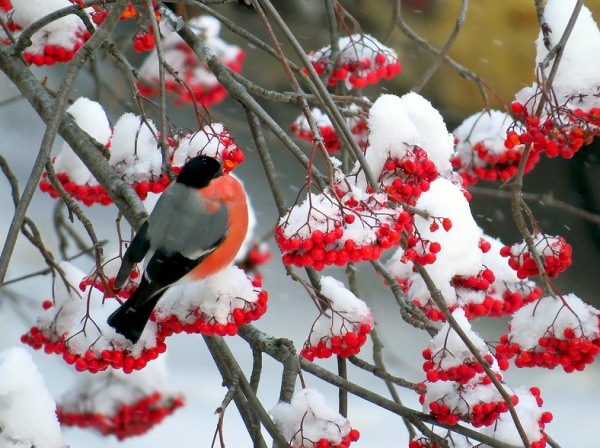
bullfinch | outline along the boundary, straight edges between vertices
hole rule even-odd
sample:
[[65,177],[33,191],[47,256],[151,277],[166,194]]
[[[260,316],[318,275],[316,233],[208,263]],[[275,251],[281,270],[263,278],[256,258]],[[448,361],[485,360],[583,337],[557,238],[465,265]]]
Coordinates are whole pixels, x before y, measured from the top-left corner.
[[248,227],[248,207],[244,188],[238,180],[223,172],[221,164],[214,158],[206,156],[197,156],[188,161],[182,168],[175,182],[164,191],[148,218],[138,231],[125,253],[115,281],[115,288],[123,287],[135,264],[145,259],[144,272],[139,285],[128,300],[109,316],[108,323],[117,332],[134,343],[138,341],[156,304],[168,287],[176,282],[190,282],[202,280],[218,272],[233,262],[245,238]]

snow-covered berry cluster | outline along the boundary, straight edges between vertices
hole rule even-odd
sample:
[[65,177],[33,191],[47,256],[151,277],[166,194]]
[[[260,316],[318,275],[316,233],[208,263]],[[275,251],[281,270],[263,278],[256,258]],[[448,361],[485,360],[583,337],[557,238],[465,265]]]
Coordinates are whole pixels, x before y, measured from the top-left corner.
[[152,319],[158,324],[157,334],[164,338],[176,333],[201,333],[207,335],[231,336],[236,335],[239,327],[259,319],[267,310],[268,293],[257,284],[253,284],[242,270],[234,266],[231,266],[204,280],[192,283],[172,286],[164,295],[156,307]]
[[[468,184],[474,184],[480,179],[490,181],[500,180],[505,181],[514,175],[521,160],[524,146],[515,142],[507,143],[507,133],[514,119],[502,111],[491,110],[476,113],[465,120],[453,133],[456,140],[456,153],[451,159],[453,167],[458,171]],[[539,159],[538,153],[534,152],[529,155],[525,167],[525,172],[531,171]]]
[[[162,171],[163,162],[159,139],[160,134],[151,120],[145,120],[132,113],[127,113],[120,117],[112,129],[109,123],[106,114],[100,104],[85,98],[79,98],[67,110],[73,117],[78,125],[92,137],[106,146],[108,153],[108,162],[121,178],[130,184],[142,200],[146,199],[149,193],[160,194],[170,185],[169,177]],[[223,162],[223,172],[228,173],[245,160],[244,153],[237,145],[226,128],[221,123],[214,123],[195,133],[166,139],[170,149],[169,157],[175,176],[188,159],[201,154],[213,157]],[[58,182],[62,185],[67,194],[89,206],[95,204],[110,205],[112,200],[87,167],[65,142],[61,152],[52,160]],[[44,172],[39,188],[54,198],[59,197],[59,193],[50,182],[47,172]]]
[[[553,417],[552,413],[541,409],[543,402],[539,388],[533,386],[529,390],[521,389],[515,389],[513,397],[513,402],[515,410],[532,448],[545,448],[548,437],[544,430],[546,425],[552,421]],[[522,440],[520,435],[511,416],[507,413],[501,414],[499,418],[493,426],[481,428],[482,433],[500,441],[514,446],[518,446],[522,445]]]
[[310,334],[300,354],[311,362],[316,358],[328,358],[333,355],[347,357],[357,354],[366,341],[368,335],[373,327],[373,318],[370,311],[365,303],[344,287],[342,283],[331,277],[321,277],[321,294],[329,301],[324,310],[319,316],[313,325]]
[[595,107],[587,111],[578,108],[572,109],[567,106],[551,106],[541,118],[529,113],[528,106],[516,101],[511,104],[511,109],[520,121],[507,132],[505,146],[511,149],[518,145],[533,145],[534,153],[544,153],[551,158],[559,156],[569,159],[585,144],[589,144],[595,135],[600,132],[600,108]]
[[367,194],[354,187],[345,194],[338,188],[330,193],[310,194],[304,202],[291,208],[286,216],[282,217],[275,231],[277,242],[283,254],[283,261],[285,265],[308,266],[320,270],[329,265],[343,266],[350,262],[378,259],[384,250],[399,244],[401,231],[411,217],[400,208],[387,208],[387,195],[377,194]]
[[274,422],[289,443],[290,448],[349,448],[351,444],[359,439],[360,435],[359,431],[352,428],[349,421],[337,412],[328,407],[323,396],[315,390],[304,388],[293,395],[290,403],[279,402],[270,412]]
[[[161,43],[165,60],[179,76],[177,80],[170,73],[166,73],[165,88],[177,95],[178,100],[186,102],[200,103],[206,107],[219,103],[226,97],[227,93],[207,66],[199,61],[193,50],[186,44],[177,33],[166,26],[161,26],[161,32],[164,37]],[[218,20],[209,16],[201,16],[190,20],[187,24],[207,45],[221,62],[235,72],[240,72],[245,55],[240,47],[228,44],[219,37],[221,24]],[[141,94],[151,96],[159,94],[159,60],[155,49],[146,59],[140,68],[137,86]]]
[[[594,56],[600,49],[600,31],[589,10],[584,7],[569,35],[569,44],[562,56],[562,63],[557,66],[549,92],[545,81],[550,69],[545,69],[546,73],[536,73],[536,80],[544,79],[544,82],[536,82],[518,92],[511,108],[519,121],[509,133],[507,137],[507,147],[516,144],[531,144],[534,152],[544,153],[549,157],[558,157],[571,158],[584,144],[588,144],[600,131],[600,98],[598,94],[598,79],[588,73],[596,73],[600,66]],[[564,2],[552,1],[545,10],[545,17],[553,32],[545,37],[541,31],[536,42],[537,50],[535,67],[544,66],[543,61],[548,57],[549,49],[557,45],[562,34],[567,28],[568,19],[573,6]]]
[[559,298],[545,297],[534,304],[530,304],[522,308],[514,314],[509,326],[509,333],[501,336],[500,341],[496,348],[496,357],[510,359],[515,357],[515,366],[520,367],[542,367],[552,369],[559,365],[567,372],[583,370],[587,364],[591,364],[600,351],[600,312],[573,294],[569,294]]
[[245,160],[245,156],[243,150],[239,147],[227,128],[221,123],[216,122],[205,126],[200,130],[194,133],[184,135],[174,139],[174,151],[171,158],[174,173],[178,174],[182,166],[190,159],[199,155],[204,155],[209,156],[221,161],[224,173],[229,173]]
[[82,353],[78,353],[78,346],[74,348],[66,334],[57,337],[45,328],[41,328],[33,325],[28,332],[21,337],[21,342],[26,344],[37,350],[43,349],[45,353],[60,355],[67,364],[74,366],[77,371],[95,373],[103,371],[109,368],[120,369],[127,373],[143,369],[149,361],[153,360],[167,350],[162,338],[157,337],[156,346],[148,349],[143,349],[136,353],[127,349],[108,348],[98,351],[94,348],[90,348]]
[[[337,153],[341,148],[341,144],[338,136],[329,117],[318,108],[313,108],[311,112],[316,125],[319,130],[326,148],[329,154]],[[347,111],[356,115],[346,118],[347,124],[358,146],[364,151],[368,144],[368,131],[366,123],[360,116],[363,112],[361,107],[355,104],[350,104]],[[291,130],[299,137],[308,141],[313,142],[315,138],[307,118],[302,114],[291,124]]]
[[102,263],[102,273],[95,272],[83,278],[79,284],[79,288],[83,293],[90,285],[102,293],[105,298],[110,298],[119,297],[123,299],[128,299],[139,284],[141,272],[139,266],[135,265],[125,283],[120,289],[115,289],[115,284],[117,273],[119,269],[121,261],[121,257],[117,253],[107,257],[105,262]]
[[[346,87],[361,89],[370,84],[376,84],[382,79],[390,79],[400,72],[402,68],[398,60],[396,52],[392,49],[387,47],[371,36],[367,35],[354,34],[340,39],[338,45],[340,52],[336,65],[328,81],[328,86],[334,86],[340,82],[345,83]],[[320,75],[324,73],[330,63],[332,48],[328,46],[316,51],[310,52],[308,56],[316,72]]]
[[[441,423],[456,425],[460,419],[469,422],[475,427],[490,426],[499,418],[500,414],[508,411],[508,406],[485,372],[483,366],[477,362],[473,354],[450,326],[446,323],[432,340],[422,354],[426,360],[423,366],[429,384],[421,383],[427,391],[420,394],[420,401],[424,408]],[[483,340],[473,331],[463,311],[459,309],[452,313],[458,324],[478,350],[498,379],[502,380],[496,361]]]
[[114,435],[119,440],[143,434],[184,404],[183,397],[170,389],[164,365],[157,363],[147,369],[127,375],[115,370],[109,370],[93,376],[78,376],[76,385],[59,401],[56,413],[61,424],[65,426],[75,426],[83,428],[92,428],[103,435]]
[[[532,447],[539,448],[546,447],[547,436],[544,432],[545,425],[553,419],[552,413],[541,409],[543,401],[540,395],[540,390],[536,387],[531,387],[529,391],[522,389],[516,389],[511,400],[523,428]],[[523,442],[510,413],[502,413],[493,425],[478,427],[478,432],[511,446],[521,446]],[[433,432],[448,443],[448,447],[459,448],[474,448],[483,446],[480,441],[456,433],[450,432],[443,428],[433,427]],[[408,448],[439,448],[440,445],[424,435],[418,434],[408,444]]]
[[54,283],[53,301],[45,300],[42,304],[43,312],[38,318],[37,324],[31,327],[29,331],[20,338],[22,342],[38,350],[42,349],[47,353],[60,355],[66,363],[74,366],[77,371],[87,371],[95,373],[110,369],[120,369],[127,373],[143,369],[149,363],[167,350],[162,336],[158,334],[154,322],[148,325],[139,342],[135,345],[114,331],[106,322],[107,317],[118,307],[118,302],[112,299],[104,301],[104,295],[94,288],[87,285],[84,292],[79,292],[77,287],[85,277],[84,273],[67,262],[60,264],[64,276]]
[[[541,257],[544,267],[545,272],[551,277],[555,277],[572,264],[571,253],[572,255],[572,248],[562,236],[552,236],[539,233],[533,236],[533,242]],[[525,241],[511,246],[505,246],[501,249],[500,253],[503,257],[507,257],[509,266],[516,271],[517,275],[520,279],[539,275],[539,269]]]
[[[67,15],[49,23],[34,33],[31,37],[31,43],[23,52],[23,57],[27,63],[39,66],[49,66],[70,61],[82,45],[89,39],[90,35],[83,21],[75,15]],[[13,0],[0,9],[0,14],[6,21],[6,26],[11,32],[14,38],[18,38],[24,30],[38,20],[58,10],[71,5],[70,0],[47,0],[32,8],[29,2],[22,0]],[[0,30],[0,43],[9,44],[10,40]]]

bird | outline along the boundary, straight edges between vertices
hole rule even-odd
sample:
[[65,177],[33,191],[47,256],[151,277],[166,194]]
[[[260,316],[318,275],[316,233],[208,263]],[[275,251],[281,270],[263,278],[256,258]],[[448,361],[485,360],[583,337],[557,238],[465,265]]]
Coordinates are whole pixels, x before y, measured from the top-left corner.
[[217,273],[233,262],[246,236],[248,228],[248,209],[246,193],[243,186],[235,177],[224,173],[220,162],[212,157],[201,155],[192,158],[184,164],[175,181],[163,192],[154,209],[135,235],[125,252],[115,280],[115,288],[119,289],[124,285],[135,265],[145,259],[144,272],[138,287],[126,301],[108,317],[107,322],[114,330],[135,344],[139,340],[155,306],[168,287],[176,283],[199,281]]

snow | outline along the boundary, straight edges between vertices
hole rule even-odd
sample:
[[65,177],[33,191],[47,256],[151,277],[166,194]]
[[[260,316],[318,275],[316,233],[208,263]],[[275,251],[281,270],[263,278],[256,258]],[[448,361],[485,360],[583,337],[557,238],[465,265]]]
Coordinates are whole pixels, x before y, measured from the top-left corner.
[[271,415],[275,423],[293,447],[313,447],[315,442],[323,438],[327,439],[334,445],[338,445],[343,437],[349,433],[351,428],[348,420],[335,411],[328,407],[323,396],[317,390],[306,388],[295,393],[290,403],[279,402],[271,411]]
[[[520,387],[512,392],[517,395],[519,401],[515,408],[521,424],[531,443],[532,442],[539,441],[542,437],[540,427],[538,422],[543,412],[538,405],[535,398],[532,393]],[[522,446],[522,441],[510,413],[502,413],[498,420],[493,426],[482,428],[481,432],[498,440],[505,443],[516,446]]]
[[472,115],[463,121],[453,132],[458,141],[456,146],[456,150],[464,160],[469,160],[473,159],[475,166],[484,166],[485,162],[473,156],[473,146],[478,143],[482,143],[491,153],[498,155],[507,151],[504,145],[506,138],[506,134],[513,121],[512,117],[503,111],[495,110],[483,110]]
[[194,133],[185,135],[177,140],[177,146],[173,155],[173,166],[183,166],[187,160],[201,154],[217,158],[221,156],[224,150],[236,147],[233,141],[227,146],[222,139],[230,140],[229,133],[223,124],[216,122],[203,127],[202,129]]
[[[112,132],[108,119],[104,110],[100,104],[85,97],[80,97],[66,110],[73,118],[79,127],[100,143],[107,145],[110,139]],[[79,185],[97,185],[98,183],[89,170],[74,152],[67,143],[64,143],[62,149],[56,157],[54,161],[54,168],[57,173],[64,173],[68,174],[69,180]]]
[[311,330],[310,339],[310,343],[315,346],[325,338],[333,336],[342,336],[348,332],[353,331],[357,333],[361,324],[367,324],[372,327],[373,325],[373,318],[371,313],[365,302],[355,296],[350,290],[346,289],[343,283],[332,277],[324,276],[320,278],[321,286],[321,293],[327,298],[331,300],[330,308],[324,311],[315,322]]
[[[469,204],[460,189],[448,180],[440,178],[431,183],[430,190],[423,193],[417,202],[416,208],[425,211],[431,216],[441,218],[449,218],[453,224],[449,232],[441,228],[435,231],[430,231],[431,219],[415,216],[415,227],[422,239],[440,243],[441,251],[437,254],[437,259],[435,263],[426,266],[427,271],[444,296],[448,305],[451,306],[456,303],[456,292],[450,284],[452,277],[456,275],[476,275],[482,267],[482,253],[478,246],[482,233],[472,216]],[[420,276],[414,276],[409,292],[410,296],[426,302],[430,295],[424,282]]]
[[[560,106],[565,102],[570,109],[579,108],[587,110],[600,105],[596,94],[600,83],[597,75],[600,71],[600,60],[597,56],[600,52],[600,31],[589,9],[583,5],[562,54],[561,60],[553,82],[553,89]],[[544,12],[545,18],[551,30],[550,41],[553,46],[560,41],[575,6],[577,0],[548,0]],[[522,104],[527,104],[528,110],[533,111],[537,100],[529,102],[537,92],[537,83],[530,87],[526,87],[516,94],[516,100]],[[540,31],[536,44],[536,72],[539,63],[543,62],[548,52],[543,43],[543,36]],[[553,60],[545,71],[547,75],[552,67]],[[567,101],[574,95],[573,101]],[[584,95],[579,98],[578,94]]]
[[109,162],[125,180],[131,183],[140,180],[146,180],[148,176],[157,177],[161,175],[162,157],[157,138],[157,128],[151,120],[144,121],[138,116],[132,113],[126,113],[120,117],[115,125],[110,149],[111,153]]
[[592,340],[598,338],[600,333],[598,316],[600,316],[600,312],[584,302],[574,294],[567,294],[556,300],[551,296],[542,298],[525,306],[513,314],[510,324],[511,330],[509,336],[512,342],[518,343],[522,351],[527,351],[538,347],[538,340],[543,336],[547,336],[547,332],[551,331],[553,335],[559,339],[564,339],[564,329],[569,328],[573,330],[576,338],[584,337]]
[[61,261],[60,268],[64,271],[69,287],[58,277],[54,283],[53,293],[54,305],[39,316],[37,324],[41,332],[54,341],[66,334],[68,351],[82,356],[91,346],[96,353],[100,353],[104,350],[127,350],[129,354],[135,357],[139,356],[143,349],[156,347],[156,324],[150,322],[146,327],[139,342],[134,345],[121,335],[116,333],[106,322],[109,315],[118,308],[119,304],[115,299],[103,300],[103,293],[88,285],[83,292],[77,287],[86,275],[71,263]]
[[[554,89],[560,99],[569,94],[580,93],[585,93],[599,86],[598,74],[600,70],[600,31],[589,9],[584,5],[581,10],[563,52],[560,64],[553,83]],[[544,12],[545,18],[551,30],[550,40],[552,47],[560,41],[577,1],[573,0],[548,0]],[[536,42],[537,53],[536,58],[536,66],[544,61],[548,53],[543,43],[543,36],[541,32]]]
[[[32,53],[43,53],[44,46],[49,45],[54,45],[62,47],[69,50],[73,48],[80,40],[76,33],[85,31],[85,27],[82,21],[76,15],[72,14],[54,21],[48,24],[34,34],[31,39],[32,45],[28,47],[26,51]],[[14,10],[11,17],[13,21],[24,29],[43,17],[59,9],[72,6],[72,3],[68,0],[38,0],[34,2],[30,0],[11,0]],[[21,33],[16,32],[15,38]],[[33,2],[36,7],[31,7]]]
[[75,385],[65,394],[60,398],[59,403],[62,411],[73,412],[87,412],[103,414],[109,416],[114,414],[118,408],[125,404],[133,404],[141,398],[158,391],[163,395],[174,395],[175,391],[168,376],[165,359],[161,357],[147,365],[144,369],[127,374],[119,370],[111,369],[93,374],[86,372],[82,372],[77,376]]
[[34,446],[38,448],[66,448],[55,412],[56,405],[45,386],[44,381],[32,359],[25,349],[18,347],[13,347],[0,352],[0,446],[4,448],[30,448]]
[[[459,336],[457,332],[446,323],[433,338],[430,342],[428,346],[432,354],[432,361],[443,370],[447,370],[469,361],[474,361],[474,356]],[[466,318],[463,310],[459,308],[455,310],[452,314],[459,326],[467,335],[482,356],[484,356],[489,353],[486,343],[479,335],[472,330],[470,322]]]
[[213,319],[217,322],[223,324],[228,323],[233,309],[242,308],[248,303],[255,303],[258,298],[258,293],[246,275],[244,271],[231,264],[229,267],[201,281],[186,283],[181,282],[170,287],[162,297],[155,309],[157,320],[161,321],[171,316],[177,316],[180,322],[191,323],[195,321],[197,317],[193,312],[196,308],[200,308],[203,315],[208,316],[207,321]]
[[434,162],[439,172],[443,174],[451,170],[450,158],[454,150],[454,138],[448,131],[440,114],[429,102],[417,93],[412,92],[400,97],[388,94],[381,95],[375,102],[371,108],[368,120],[369,133],[369,146],[366,151],[366,159],[376,177],[382,170],[385,162],[390,155],[401,160],[412,146],[418,146],[426,151],[430,160]]

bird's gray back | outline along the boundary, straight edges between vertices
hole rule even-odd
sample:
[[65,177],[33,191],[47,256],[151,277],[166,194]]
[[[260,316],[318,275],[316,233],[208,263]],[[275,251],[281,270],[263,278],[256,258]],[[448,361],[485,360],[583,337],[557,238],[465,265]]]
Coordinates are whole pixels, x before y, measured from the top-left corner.
[[196,190],[180,184],[174,183],[162,194],[148,219],[149,223],[148,233],[151,243],[151,250],[161,249],[170,252],[179,252],[185,257],[194,259],[215,246],[228,231],[228,214],[226,206],[222,205],[218,211],[211,213],[206,211],[204,203]]

